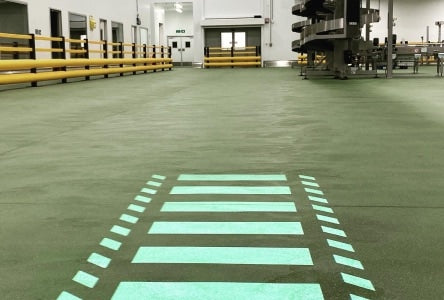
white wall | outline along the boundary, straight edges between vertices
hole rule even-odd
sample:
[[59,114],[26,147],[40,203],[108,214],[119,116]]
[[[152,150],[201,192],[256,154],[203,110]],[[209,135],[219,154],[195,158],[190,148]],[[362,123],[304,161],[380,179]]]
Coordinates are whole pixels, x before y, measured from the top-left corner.
[[[402,39],[412,42],[421,42],[421,36],[424,36],[424,42],[426,38],[426,26],[430,26],[430,39],[433,43],[438,41],[438,28],[435,24],[435,21],[444,21],[444,0],[424,0],[420,1],[414,0],[394,0],[394,17],[398,19],[395,21],[394,34],[397,34],[399,43]],[[381,16],[382,20],[378,23],[374,24],[371,36],[380,38],[381,43],[387,35],[387,0],[381,0]],[[374,1],[373,7],[378,8],[378,1]],[[443,30],[443,34],[442,39],[444,39],[444,27]]]
[[[271,16],[270,5],[270,0],[265,0],[265,9],[264,16],[272,18],[272,24],[266,24],[263,29],[262,44],[262,56],[265,61],[282,60],[294,60],[297,58],[297,54],[292,51],[292,41],[297,39],[298,35],[292,32],[292,24],[298,21],[300,18],[296,16],[292,15],[292,7],[296,1],[292,0],[274,0],[274,9],[273,16]],[[271,46],[270,43],[270,26],[272,30],[271,33]]]
[[[151,26],[152,30],[152,43],[156,45],[159,45],[160,41],[159,26],[159,24],[164,24],[165,27],[165,11],[162,6],[158,5],[154,5],[153,8],[151,16],[152,18]],[[166,41],[165,34],[164,34],[162,38],[163,41]]]
[[[201,27],[201,22],[203,18],[204,1],[209,1],[207,0],[187,0],[182,2],[193,3],[193,15],[192,24],[189,26],[192,27],[192,31],[194,36],[194,62],[202,62],[204,55],[203,51],[204,45],[203,34],[203,30]],[[162,19],[161,14],[156,16],[155,9],[153,8],[151,24],[150,28],[151,28],[153,38],[153,42],[156,35],[156,33],[158,37],[158,26],[154,26],[161,21],[166,22],[165,17],[165,12]],[[174,3],[177,1],[165,0],[148,0],[154,8],[155,4]],[[167,31],[167,27],[165,27],[165,37]],[[161,5],[158,5],[160,10]],[[166,23],[165,26],[169,26]]]
[[263,15],[263,0],[206,0],[204,2],[204,14],[205,18],[250,18],[256,15]]
[[[194,36],[194,28],[193,23],[194,25],[193,12],[191,11],[184,11],[183,13],[179,13],[170,10],[165,12],[165,32],[166,36]],[[176,33],[176,30],[185,30],[185,33]]]
[[[136,18],[137,14],[136,7],[136,1],[100,0],[28,0],[23,0],[20,2],[28,4],[29,28],[30,33],[34,33],[36,29],[40,29],[43,36],[50,36],[50,24],[49,9],[61,10],[62,14],[62,28],[64,37],[69,37],[69,12],[87,16],[92,16],[98,24],[94,30],[90,30],[88,25],[88,38],[92,40],[100,40],[99,18],[107,20],[108,30],[108,39],[111,39],[111,21],[123,23],[124,27],[124,42],[131,42],[131,25],[136,25]],[[139,12],[142,23],[141,27],[149,27],[150,13],[150,0],[139,0]],[[37,47],[41,47],[48,48],[50,43],[39,41]],[[48,53],[38,53],[38,58],[49,57]]]
[[[258,15],[272,19],[272,35],[270,47],[270,24],[262,25],[262,52],[264,60],[291,60],[296,58],[296,54],[291,51],[291,42],[298,38],[297,34],[291,32],[291,24],[301,19],[291,14],[291,7],[295,4],[295,0],[274,0],[274,16],[271,16],[270,7],[271,0],[185,0],[193,4],[193,21],[173,19],[169,21],[164,12],[155,12],[154,3],[171,3],[176,1],[166,0],[139,0],[139,11],[142,22],[141,26],[149,29],[151,38],[149,44],[159,44],[158,22],[164,23],[165,36],[170,33],[178,22],[183,22],[183,26],[187,26],[186,31],[193,32],[195,45],[194,62],[202,62],[204,41],[203,29],[201,23],[203,19],[252,17]],[[68,16],[69,12],[80,14],[87,16],[93,16],[97,23],[97,27],[94,31],[88,30],[88,37],[92,40],[98,40],[100,36],[99,25],[99,19],[104,19],[108,21],[108,38],[111,39],[111,22],[116,21],[124,24],[124,42],[131,42],[131,26],[136,24],[136,1],[122,0],[24,0],[20,1],[28,4],[29,24],[29,30],[42,29],[42,35],[50,36],[49,8],[62,10],[63,34],[69,37],[69,29]],[[398,19],[394,31],[398,36],[398,40],[420,41],[420,37],[426,35],[426,26],[430,25],[430,40],[437,41],[438,29],[433,23],[438,20],[444,20],[444,0],[395,0],[395,15]],[[381,0],[381,13],[382,21],[373,25],[373,30],[371,37],[378,37],[383,41],[387,31],[387,0]],[[38,47],[48,47],[47,43],[40,41]],[[378,7],[378,0],[372,0],[372,7]],[[45,55],[39,52],[39,58]]]

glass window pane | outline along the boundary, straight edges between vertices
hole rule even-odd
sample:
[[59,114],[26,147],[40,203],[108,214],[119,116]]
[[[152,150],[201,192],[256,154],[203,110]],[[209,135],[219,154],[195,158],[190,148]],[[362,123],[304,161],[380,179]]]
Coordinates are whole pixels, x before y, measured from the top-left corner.
[[244,32],[235,32],[235,49],[244,49],[246,46],[246,33]]
[[233,47],[232,46],[232,32],[222,32],[221,35],[221,47],[225,49]]

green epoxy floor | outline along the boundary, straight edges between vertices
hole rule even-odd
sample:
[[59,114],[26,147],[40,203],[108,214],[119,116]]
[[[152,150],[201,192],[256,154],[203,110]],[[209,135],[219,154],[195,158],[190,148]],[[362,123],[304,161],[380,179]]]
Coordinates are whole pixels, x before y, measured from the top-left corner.
[[[62,291],[68,291],[85,299],[109,299],[122,279],[169,281],[236,280],[269,282],[320,281],[325,299],[349,299],[349,293],[375,299],[441,299],[444,292],[444,237],[444,156],[444,80],[433,77],[336,81],[328,79],[304,81],[292,69],[240,69],[210,70],[176,69],[170,72],[4,91],[0,91],[0,294],[2,299],[56,299]],[[130,261],[139,246],[168,245],[182,246],[193,241],[190,237],[147,237],[147,231],[154,220],[171,221],[159,212],[162,203],[171,199],[169,192],[177,182],[177,175],[185,174],[286,174],[293,194],[278,199],[295,201],[299,214],[268,214],[261,220],[261,215],[242,213],[235,218],[228,215],[222,221],[302,221],[305,237],[282,236],[271,239],[255,235],[250,243],[239,237],[195,237],[201,244],[219,246],[228,243],[240,246],[273,247],[306,246],[312,251],[314,270],[292,267],[246,267],[154,265],[131,267]],[[300,174],[315,176],[348,238],[365,270],[353,273],[371,280],[376,290],[375,294],[342,283],[338,274],[352,270],[334,264],[332,249],[327,247],[320,225],[326,225],[317,220],[298,178]],[[104,251],[98,245],[113,225],[119,225],[118,219],[153,174],[166,175],[167,179],[136,225],[119,252]],[[82,287],[71,280],[78,270],[99,274],[100,281],[94,289]],[[108,269],[100,270],[86,262],[91,253],[99,251],[113,259]],[[175,220],[213,221],[212,215],[202,213],[197,217],[185,214],[176,215]],[[255,201],[258,197],[243,196],[238,199]],[[258,201],[266,201],[267,197],[261,196]]]

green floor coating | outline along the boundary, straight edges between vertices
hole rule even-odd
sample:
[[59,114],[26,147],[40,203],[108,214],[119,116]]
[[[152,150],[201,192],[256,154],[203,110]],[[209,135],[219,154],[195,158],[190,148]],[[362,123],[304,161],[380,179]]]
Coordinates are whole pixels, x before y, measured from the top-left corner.
[[[444,162],[444,82],[442,78],[401,76],[392,80],[364,79],[341,81],[327,79],[301,80],[296,69],[232,69],[215,70],[178,69],[170,72],[33,88],[0,91],[0,299],[56,299],[64,290],[87,299],[110,299],[125,273],[133,276],[135,281],[171,282],[196,281],[232,282],[320,283],[326,299],[350,299],[350,294],[369,299],[441,299],[444,292],[443,222]],[[177,274],[177,266],[170,265],[130,270],[130,262],[139,246],[186,246],[195,238],[178,236],[168,238],[146,235],[154,220],[169,221],[160,211],[163,201],[177,202],[186,200],[169,194],[179,174],[286,174],[293,195],[278,195],[277,200],[245,195],[229,200],[199,195],[199,201],[296,201],[298,212],[266,213],[266,220],[259,219],[263,213],[237,213],[236,218],[223,214],[225,221],[251,221],[302,222],[305,236],[252,237],[252,243],[246,245],[243,237],[201,237],[199,246],[278,247],[307,247],[312,251],[314,270],[277,266],[266,272],[259,266],[223,268],[190,265]],[[153,174],[169,177],[156,194],[143,195],[154,199],[143,213],[131,212],[126,208],[134,199]],[[337,228],[346,231],[347,238],[323,233],[311,204],[323,204],[326,198],[340,224]],[[299,180],[299,174],[315,177],[325,195],[309,201]],[[198,212],[199,219],[192,214],[171,212],[177,221],[222,221],[219,213]],[[341,273],[355,275],[371,280],[376,291],[341,283]],[[79,270],[101,278],[92,290],[71,280]],[[334,264],[333,254],[359,260],[366,270],[353,274],[353,268]],[[113,259],[106,270],[86,262],[93,252]],[[131,227],[131,234],[127,237],[109,232],[114,225]],[[118,220],[125,212],[141,219],[134,226]],[[109,249],[98,244],[105,238],[122,243],[119,250],[113,250],[117,244],[106,239]],[[344,244],[328,247],[327,238]]]

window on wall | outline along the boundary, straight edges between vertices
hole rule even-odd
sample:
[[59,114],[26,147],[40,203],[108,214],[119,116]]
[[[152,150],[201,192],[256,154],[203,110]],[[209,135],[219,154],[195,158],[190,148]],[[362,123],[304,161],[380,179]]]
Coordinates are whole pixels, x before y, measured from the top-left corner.
[[[77,14],[69,13],[69,17],[70,37],[72,39],[78,39],[83,40],[87,38],[87,20],[86,16]],[[78,50],[83,49],[84,45],[84,43],[71,43],[70,48],[74,50]],[[78,53],[72,53],[70,58],[84,58],[86,54]]]
[[145,45],[149,44],[148,43],[148,36],[149,32],[147,28],[141,27],[140,28],[140,44]]
[[225,49],[230,48],[232,47],[233,43],[233,36],[232,32],[222,32],[221,35],[221,48]]
[[69,16],[70,34],[70,38],[73,39],[81,39],[81,38],[86,36],[87,34],[87,20],[86,16],[70,13]]
[[235,49],[244,49],[246,46],[246,32],[222,32],[221,35],[221,47],[224,49],[232,48],[234,46]]
[[235,32],[234,37],[234,46],[235,48],[240,50],[245,48],[246,46],[246,32]]
[[[112,42],[114,43],[123,42],[123,23],[113,22],[111,23],[112,27]],[[115,52],[113,55],[113,58],[117,58],[121,56]],[[118,51],[119,49],[119,47],[117,46],[113,46],[113,51]]]

